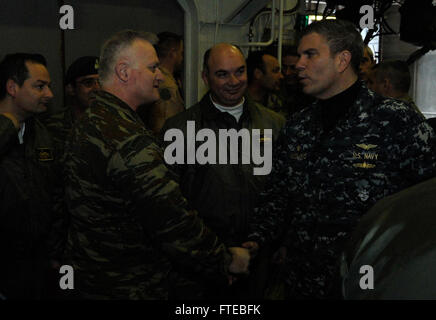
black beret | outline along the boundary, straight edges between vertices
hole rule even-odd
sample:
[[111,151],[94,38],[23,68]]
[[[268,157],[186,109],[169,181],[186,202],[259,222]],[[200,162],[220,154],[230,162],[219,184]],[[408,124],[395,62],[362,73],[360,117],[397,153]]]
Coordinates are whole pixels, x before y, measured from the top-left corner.
[[66,75],[66,84],[69,84],[75,80],[79,77],[85,76],[87,75],[98,74],[99,62],[99,58],[95,56],[85,56],[79,58],[72,63],[68,69]]

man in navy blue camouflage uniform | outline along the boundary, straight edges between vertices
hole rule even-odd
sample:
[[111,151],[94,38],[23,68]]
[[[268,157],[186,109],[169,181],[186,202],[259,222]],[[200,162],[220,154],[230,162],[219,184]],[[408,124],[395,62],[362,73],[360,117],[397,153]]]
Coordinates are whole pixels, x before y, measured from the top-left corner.
[[358,80],[359,64],[362,57],[363,43],[360,35],[351,23],[338,20],[325,20],[309,25],[303,33],[298,49],[300,57],[297,66],[304,93],[314,96],[317,100],[310,106],[297,113],[285,126],[283,138],[274,148],[273,170],[271,174],[269,186],[263,194],[252,222],[252,233],[249,239],[258,241],[260,245],[274,239],[273,235],[279,234],[276,227],[284,225],[282,244],[278,256],[286,265],[286,298],[340,298],[340,292],[337,279],[339,273],[338,260],[347,238],[361,217],[377,200],[434,176],[434,132],[426,123],[424,117],[403,101],[382,97],[367,89],[364,83]]

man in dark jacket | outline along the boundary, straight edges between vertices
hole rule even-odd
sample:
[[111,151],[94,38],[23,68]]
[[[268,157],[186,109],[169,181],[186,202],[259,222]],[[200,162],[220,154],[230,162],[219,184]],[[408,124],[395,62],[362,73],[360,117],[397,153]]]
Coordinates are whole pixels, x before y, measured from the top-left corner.
[[[221,43],[206,51],[204,58],[204,69],[202,75],[204,82],[210,87],[210,91],[202,98],[200,102],[187,110],[167,120],[162,131],[163,140],[170,140],[164,134],[175,128],[179,129],[187,139],[186,143],[189,144],[192,123],[195,136],[199,131],[210,130],[217,138],[225,130],[234,130],[230,136],[230,140],[244,130],[248,130],[250,138],[267,145],[271,143],[271,138],[267,136],[268,128],[271,132],[273,141],[277,138],[279,131],[284,124],[284,118],[278,114],[244,97],[247,86],[246,62],[243,55],[237,47],[225,43]],[[250,153],[250,149],[236,147],[232,150],[238,150],[238,161],[228,164],[217,160],[224,151],[220,146],[215,158],[204,164],[192,160],[190,164],[178,164],[174,166],[180,175],[182,192],[210,228],[215,231],[228,246],[239,246],[247,239],[248,225],[248,220],[255,204],[256,199],[264,184],[265,176],[269,171],[265,170],[264,175],[255,175],[256,164],[252,161],[245,163],[241,160],[244,154]],[[252,149],[256,147],[253,140]],[[231,152],[232,146],[226,148]],[[169,146],[169,141],[164,142]]]
[[62,221],[59,210],[55,210],[55,190],[59,185],[59,179],[55,172],[58,154],[51,138],[45,128],[35,115],[47,111],[47,106],[53,95],[50,89],[50,79],[45,60],[41,55],[16,53],[6,56],[0,64],[0,236],[0,251],[2,256],[0,266],[0,294],[7,299],[21,298],[32,299],[44,298],[46,288],[44,275],[49,268],[50,260],[57,259],[62,251],[62,233],[58,233],[57,223]]

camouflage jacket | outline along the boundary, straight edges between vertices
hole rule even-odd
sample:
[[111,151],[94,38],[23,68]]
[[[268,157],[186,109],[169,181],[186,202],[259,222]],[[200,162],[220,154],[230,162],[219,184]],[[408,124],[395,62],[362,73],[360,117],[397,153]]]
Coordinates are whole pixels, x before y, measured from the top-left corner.
[[0,114],[0,253],[1,257],[0,270],[0,291],[9,298],[40,298],[42,287],[35,286],[43,276],[42,267],[48,267],[48,258],[58,258],[62,253],[66,230],[62,229],[64,220],[61,212],[56,209],[61,196],[59,173],[59,168],[57,164],[58,153],[48,132],[38,119],[32,118],[25,121],[24,142],[20,145],[16,129],[11,120]]
[[288,248],[289,264],[289,281],[295,297],[326,297],[334,275],[338,272],[336,264],[345,240],[362,215],[378,200],[395,192],[433,176],[435,172],[434,132],[422,116],[405,103],[398,100],[383,98],[370,91],[361,82],[357,99],[349,109],[346,117],[336,123],[330,132],[322,132],[320,103],[316,102],[296,115],[285,127],[283,138],[276,149],[269,187],[262,197],[261,205],[257,209],[252,222],[254,232],[252,238],[262,242],[272,239],[272,234],[277,232],[276,227],[286,221],[285,244]]
[[71,132],[75,117],[74,116],[72,107],[68,107],[61,111],[47,116],[41,117],[41,120],[49,132],[56,144],[58,148],[61,155],[61,164],[63,161],[63,159],[65,143],[70,132]]
[[[239,246],[245,241],[248,234],[248,217],[251,213],[258,195],[264,185],[266,175],[253,175],[254,163],[246,164],[241,164],[241,156],[239,152],[238,164],[208,164],[190,164],[174,165],[173,167],[180,176],[182,192],[189,202],[199,213],[209,227],[216,232],[225,243],[231,246]],[[204,128],[209,128],[218,136],[219,129],[272,129],[273,140],[277,139],[280,130],[284,124],[284,118],[272,111],[247,99],[244,105],[243,113],[238,123],[233,116],[226,112],[219,111],[212,103],[208,92],[200,102],[187,110],[167,120],[162,130],[162,141],[165,132],[170,128],[179,128],[187,138],[187,121],[195,121],[195,133]],[[171,142],[164,142],[165,146]],[[218,151],[216,157],[220,157]]]
[[71,224],[67,247],[67,255],[75,271],[76,288],[87,298],[110,299],[166,299],[171,282],[168,276],[172,265],[181,270],[188,270],[200,277],[227,281],[226,271],[231,259],[222,243],[204,225],[195,212],[187,210],[187,201],[181,194],[175,175],[165,166],[162,151],[155,142],[153,134],[145,128],[137,113],[117,97],[103,91],[97,94],[96,100],[80,119],[75,122],[71,135],[66,144],[66,193],[71,219]]

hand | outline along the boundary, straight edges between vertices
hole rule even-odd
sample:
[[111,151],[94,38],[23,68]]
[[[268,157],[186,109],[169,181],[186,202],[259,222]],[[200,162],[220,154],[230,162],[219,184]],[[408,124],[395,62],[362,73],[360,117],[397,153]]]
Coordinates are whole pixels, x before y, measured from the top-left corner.
[[241,247],[248,249],[250,253],[251,256],[254,257],[256,256],[258,251],[259,247],[258,243],[254,241],[249,241],[242,243]]
[[285,246],[281,246],[273,255],[273,263],[276,264],[283,264],[287,256],[287,249]]
[[232,247],[228,249],[229,251],[232,255],[232,261],[229,267],[229,271],[230,273],[239,274],[247,274],[249,273],[248,268],[250,260],[250,254],[248,249],[237,247]]

